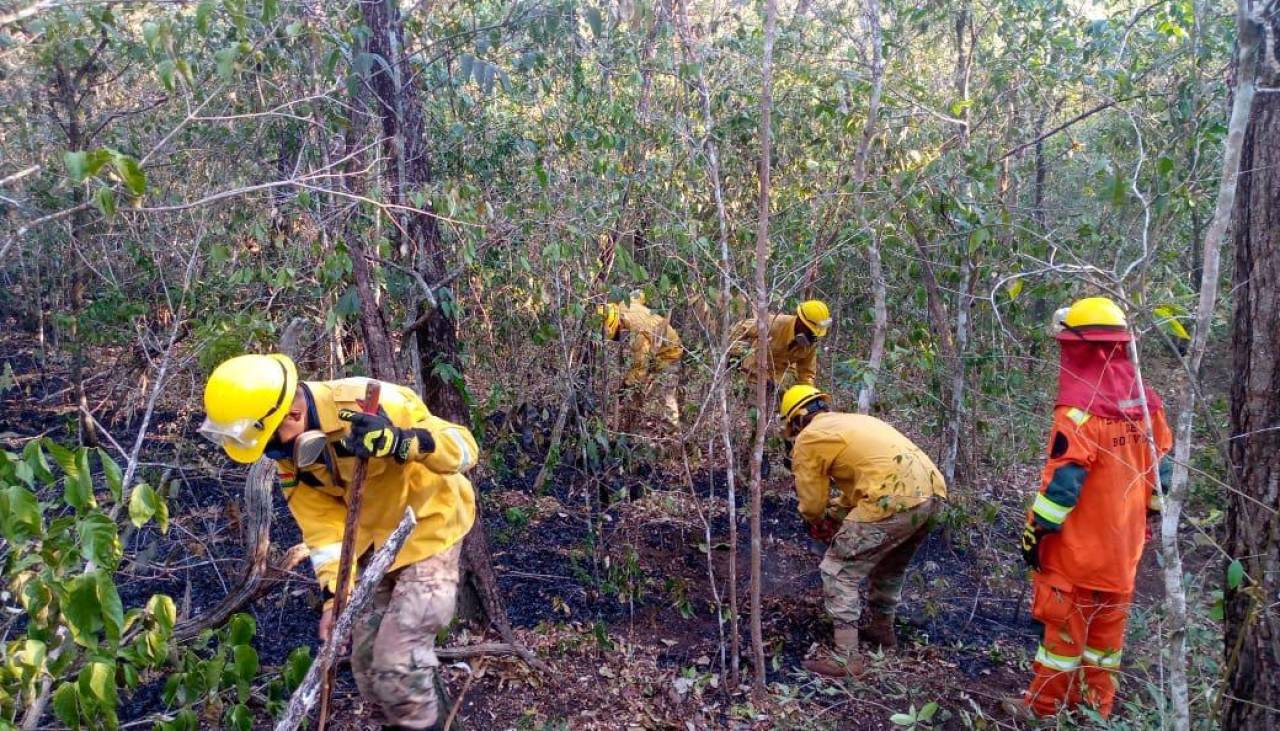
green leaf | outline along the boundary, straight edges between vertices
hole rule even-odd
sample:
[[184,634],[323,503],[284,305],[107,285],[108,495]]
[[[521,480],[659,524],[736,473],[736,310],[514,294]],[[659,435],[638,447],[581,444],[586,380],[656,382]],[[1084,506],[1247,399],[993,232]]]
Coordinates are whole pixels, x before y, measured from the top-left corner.
[[235,645],[232,649],[234,670],[238,678],[243,681],[252,681],[259,668],[259,659],[256,651],[251,645]]
[[94,562],[98,567],[108,571],[113,571],[119,561],[122,552],[116,525],[107,515],[100,513],[93,513],[80,520],[77,525],[80,553],[85,560]]
[[282,677],[288,690],[291,692],[296,689],[305,677],[312,663],[311,652],[309,646],[300,646],[292,651],[286,660],[282,669]]
[[218,50],[215,54],[216,70],[219,77],[225,81],[229,81],[235,73],[235,64],[239,56],[239,44],[233,44]]
[[107,485],[114,499],[118,504],[122,499],[123,481],[123,473],[120,467],[109,455],[105,450],[99,449],[98,454],[101,465],[103,469]]
[[156,71],[165,90],[170,92],[174,92],[174,75],[176,67],[175,61],[171,59],[165,59],[156,66]]
[[112,218],[117,210],[114,191],[106,187],[102,187],[97,189],[94,193],[92,200],[93,205],[97,208],[102,215],[107,218]]
[[1024,281],[1020,278],[1019,278],[1012,281],[1007,287],[1007,293],[1010,300],[1016,299],[1024,287]]
[[145,607],[148,613],[164,631],[166,636],[171,633],[176,623],[176,607],[173,599],[166,595],[158,594],[152,596]]
[[82,646],[91,647],[96,645],[96,633],[102,629],[102,614],[98,606],[97,589],[97,581],[93,574],[77,576],[66,584],[66,594],[61,603],[63,617],[74,641]]
[[247,706],[242,703],[233,706],[228,710],[225,721],[225,727],[237,731],[251,731],[252,727],[252,715]]
[[1241,562],[1237,559],[1233,559],[1228,567],[1226,575],[1228,589],[1233,590],[1238,588],[1241,584],[1244,577],[1244,568]]
[[250,643],[256,632],[256,620],[250,615],[243,613],[238,613],[232,617],[229,623],[228,643],[234,645],[246,645]]
[[96,705],[109,709],[114,709],[116,705],[116,685],[114,679],[114,664],[99,660],[95,660],[87,664],[80,672],[78,679],[78,690],[81,698],[92,698]]
[[52,694],[52,705],[55,716],[64,724],[73,729],[80,729],[80,718],[78,692],[75,683],[63,683]]
[[150,50],[154,50],[159,36],[159,27],[155,22],[147,21],[142,24],[142,32],[144,41]]
[[922,721],[930,721],[939,708],[938,704],[935,702],[929,702],[923,707],[922,707],[917,715],[917,720]]
[[36,495],[30,491],[18,485],[11,485],[0,494],[0,530],[12,545],[43,535],[44,529],[42,517]]
[[902,713],[894,713],[889,719],[893,724],[906,727],[913,726],[916,720],[913,715]]
[[199,33],[203,35],[208,33],[210,17],[215,7],[213,0],[201,0],[197,7],[195,15],[195,26]]
[[1190,334],[1177,317],[1186,315],[1185,309],[1176,305],[1162,305],[1153,308],[1153,313],[1157,320],[1158,325],[1174,336],[1186,340],[1190,340]]
[[109,642],[113,644],[118,644],[123,629],[124,619],[123,609],[121,600],[111,575],[105,571],[97,571],[97,597],[100,605],[105,634]]
[[42,440],[32,440],[23,448],[23,461],[32,468],[35,478],[45,485],[54,482],[54,477],[46,458],[42,445]]
[[69,151],[64,153],[64,164],[70,177],[77,183],[83,182],[86,176],[87,162],[88,153],[84,151]]
[[136,528],[140,528],[156,514],[160,500],[154,489],[146,483],[139,483],[131,490],[129,502],[129,513],[131,521]]
[[91,475],[88,470],[87,450],[82,448],[73,453],[66,450],[58,451],[51,448],[55,458],[61,466],[66,476],[64,482],[64,500],[68,505],[81,512],[96,506],[92,491]]
[[264,24],[270,24],[275,18],[279,16],[279,9],[278,0],[264,0],[261,16],[261,19]]
[[131,195],[135,197],[141,197],[146,191],[146,176],[139,163],[134,157],[112,150],[112,163],[117,175],[121,180]]

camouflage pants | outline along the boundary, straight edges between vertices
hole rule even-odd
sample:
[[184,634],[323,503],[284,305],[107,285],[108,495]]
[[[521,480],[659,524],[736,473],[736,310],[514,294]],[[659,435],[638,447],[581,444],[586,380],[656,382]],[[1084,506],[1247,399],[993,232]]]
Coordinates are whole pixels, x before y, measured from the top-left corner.
[[891,615],[899,604],[904,573],[911,559],[931,529],[931,519],[940,507],[940,501],[934,498],[920,505],[876,522],[860,522],[850,519],[844,521],[829,546],[820,565],[823,584],[825,607],[837,625],[856,626],[861,614],[860,581],[865,578],[869,580],[868,605],[872,612]]
[[454,613],[459,579],[459,563],[461,547],[460,541],[439,554],[402,568],[386,576],[378,586],[371,605],[356,622],[353,631],[352,669],[362,696],[380,708],[386,723],[414,729],[425,729],[436,723],[439,711],[437,692],[434,683],[438,660],[433,647],[437,632],[448,625]]

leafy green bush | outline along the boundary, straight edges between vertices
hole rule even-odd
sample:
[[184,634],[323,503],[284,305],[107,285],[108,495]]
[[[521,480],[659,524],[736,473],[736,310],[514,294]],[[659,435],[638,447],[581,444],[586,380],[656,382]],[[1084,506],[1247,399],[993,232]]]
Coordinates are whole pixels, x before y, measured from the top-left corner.
[[[206,631],[189,646],[179,649],[172,640],[178,612],[171,597],[155,594],[143,606],[124,609],[113,575],[123,556],[116,515],[126,510],[136,528],[154,520],[162,531],[168,531],[168,508],[162,496],[145,484],[135,485],[126,499],[121,469],[104,451],[81,448],[71,451],[45,439],[29,442],[20,454],[0,451],[0,535],[8,546],[3,558],[3,609],[17,618],[0,653],[0,729],[16,722],[49,689],[53,714],[68,727],[116,728],[120,690],[129,691],[167,671],[163,700],[178,711],[156,719],[156,728],[178,731],[198,728],[195,706],[212,706],[215,712],[230,698],[223,716],[227,727],[249,730],[253,720],[246,703],[261,667],[251,642],[257,626],[249,615],[238,615],[220,632]],[[282,677],[266,683],[268,707],[274,709],[303,676],[310,661],[306,647],[290,656]],[[94,460],[102,476],[102,484],[94,484]]]

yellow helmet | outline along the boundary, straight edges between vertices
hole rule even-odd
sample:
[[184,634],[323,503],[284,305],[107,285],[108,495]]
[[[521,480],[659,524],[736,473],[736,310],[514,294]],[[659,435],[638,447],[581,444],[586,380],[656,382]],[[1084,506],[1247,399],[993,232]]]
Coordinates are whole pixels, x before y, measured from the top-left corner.
[[807,300],[798,306],[796,312],[798,318],[818,337],[824,337],[832,323],[830,312],[828,306],[820,300]]
[[198,432],[221,447],[234,461],[247,464],[252,463],[262,456],[268,442],[287,414],[296,392],[298,380],[294,361],[282,354],[242,355],[225,361],[216,367],[205,385],[204,400],[206,418]]
[[789,422],[803,407],[820,398],[829,400],[830,396],[812,385],[804,384],[799,384],[791,387],[783,394],[779,407],[779,414],[785,424]]
[[597,314],[601,316],[603,320],[603,330],[605,338],[610,340],[616,337],[621,324],[621,315],[619,306],[613,303],[608,303],[597,307]]
[[1078,340],[1109,342],[1128,342],[1133,338],[1128,330],[1127,319],[1118,305],[1106,297],[1089,297],[1077,301],[1070,306],[1060,320],[1062,331],[1056,335],[1059,340]]

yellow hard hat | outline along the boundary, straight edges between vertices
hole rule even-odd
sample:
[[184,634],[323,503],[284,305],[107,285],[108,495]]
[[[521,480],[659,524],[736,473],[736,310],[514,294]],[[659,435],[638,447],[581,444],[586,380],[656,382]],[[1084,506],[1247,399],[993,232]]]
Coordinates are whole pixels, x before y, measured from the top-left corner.
[[1078,340],[1109,342],[1127,342],[1133,338],[1128,330],[1126,317],[1118,305],[1106,297],[1089,297],[1077,301],[1070,306],[1060,321],[1063,330],[1056,335],[1059,340]]
[[615,303],[608,303],[597,307],[597,314],[601,316],[603,320],[603,331],[606,339],[612,339],[617,336],[621,322],[621,317],[620,308]]
[[215,368],[205,386],[204,399],[206,418],[199,430],[201,434],[220,446],[235,461],[246,464],[252,463],[261,457],[270,439],[285,417],[293,400],[298,382],[295,363],[283,354],[264,355],[242,355],[225,361]]
[[783,395],[779,407],[779,413],[784,423],[789,422],[797,413],[803,407],[815,400],[821,398],[829,399],[831,397],[814,386],[806,384],[800,384],[790,387]]
[[828,306],[820,300],[808,300],[799,305],[796,312],[799,319],[818,337],[824,337],[832,323],[830,312]]

